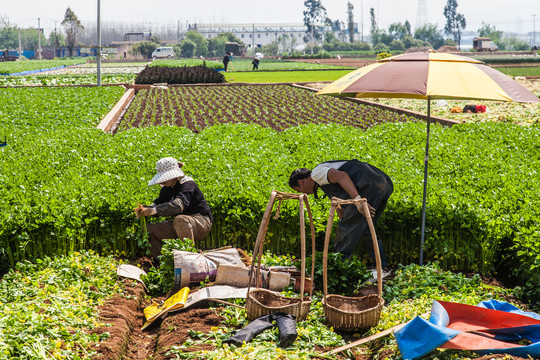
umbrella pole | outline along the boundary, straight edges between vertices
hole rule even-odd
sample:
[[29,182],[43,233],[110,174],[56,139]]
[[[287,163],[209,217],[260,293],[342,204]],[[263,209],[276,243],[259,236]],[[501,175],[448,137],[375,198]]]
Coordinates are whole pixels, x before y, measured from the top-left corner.
[[427,98],[427,124],[426,147],[424,163],[425,164],[424,168],[423,199],[422,212],[421,235],[420,260],[419,264],[423,266],[423,250],[425,235],[425,227],[426,207],[427,187],[428,171],[429,149],[430,122],[430,102],[431,100],[429,96]]

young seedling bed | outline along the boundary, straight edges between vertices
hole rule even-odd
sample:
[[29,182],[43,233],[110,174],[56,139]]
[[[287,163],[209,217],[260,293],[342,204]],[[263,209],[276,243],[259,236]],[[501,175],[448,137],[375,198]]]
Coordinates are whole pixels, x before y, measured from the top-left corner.
[[174,125],[187,128],[197,133],[213,125],[227,123],[243,123],[256,124],[280,131],[297,125],[313,123],[318,124],[334,123],[363,128],[386,122],[400,122],[411,120],[407,116],[374,107],[357,104],[326,96],[315,96],[312,91],[292,87],[288,85],[232,85],[230,86],[188,86],[165,88],[151,88],[138,91],[133,101],[121,119],[116,131],[149,126]]

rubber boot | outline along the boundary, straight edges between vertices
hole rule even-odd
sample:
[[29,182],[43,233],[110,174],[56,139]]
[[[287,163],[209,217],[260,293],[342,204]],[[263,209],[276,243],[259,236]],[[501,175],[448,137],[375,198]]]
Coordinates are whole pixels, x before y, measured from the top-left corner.
[[228,344],[232,344],[238,346],[242,346],[243,342],[248,342],[250,341],[264,330],[271,328],[274,326],[273,322],[277,317],[273,314],[262,316],[254,320],[245,327],[237,332],[231,337],[223,341],[223,343]]
[[278,346],[282,348],[286,348],[291,346],[297,338],[298,333],[297,335],[295,316],[289,314],[283,313],[276,313],[276,322],[278,327],[279,333],[279,341]]

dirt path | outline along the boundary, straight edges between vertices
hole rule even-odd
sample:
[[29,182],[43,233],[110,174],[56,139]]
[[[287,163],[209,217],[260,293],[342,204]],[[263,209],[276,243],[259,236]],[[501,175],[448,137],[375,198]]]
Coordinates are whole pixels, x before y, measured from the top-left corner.
[[[206,333],[210,332],[211,328],[219,326],[223,320],[216,310],[201,308],[194,308],[169,314],[164,320],[158,320],[146,329],[141,331],[144,320],[143,308],[149,305],[149,300],[144,299],[145,291],[142,284],[129,280],[124,280],[124,295],[118,295],[113,297],[105,304],[99,308],[100,320],[104,325],[96,328],[92,332],[107,338],[104,341],[94,344],[93,348],[98,351],[99,355],[93,358],[101,360],[116,360],[120,359],[141,360],[147,359],[158,360],[163,360],[171,358],[166,354],[172,346],[181,346],[189,337],[190,330]],[[188,352],[203,350],[213,350],[213,346],[208,345],[203,348],[199,347],[188,347],[183,351]]]

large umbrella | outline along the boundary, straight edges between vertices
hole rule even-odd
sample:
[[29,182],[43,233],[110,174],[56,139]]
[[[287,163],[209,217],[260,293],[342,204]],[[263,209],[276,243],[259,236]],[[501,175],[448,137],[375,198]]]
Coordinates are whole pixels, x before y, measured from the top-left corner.
[[426,52],[404,54],[383,59],[376,63],[358,69],[335,81],[320,91],[316,95],[324,94],[347,97],[400,98],[427,99],[427,132],[425,157],[421,236],[420,264],[423,264],[423,248],[425,233],[425,222],[430,124],[430,104],[433,99],[470,99],[500,101],[531,102],[540,102],[539,98],[511,78],[475,59],[458,55],[430,51]]

